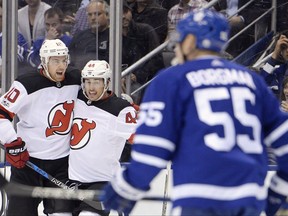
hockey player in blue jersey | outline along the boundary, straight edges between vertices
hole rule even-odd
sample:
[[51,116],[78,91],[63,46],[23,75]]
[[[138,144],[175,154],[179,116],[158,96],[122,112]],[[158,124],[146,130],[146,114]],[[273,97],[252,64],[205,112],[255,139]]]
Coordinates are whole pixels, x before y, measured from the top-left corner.
[[171,197],[173,204],[171,215],[192,216],[234,216],[257,216],[265,209],[267,197],[267,189],[264,184],[268,168],[268,160],[266,150],[266,146],[273,148],[278,160],[279,169],[273,178],[269,193],[267,212],[273,214],[284,200],[288,192],[288,116],[280,110],[279,103],[260,76],[244,67],[228,61],[219,57],[228,40],[229,25],[222,15],[206,9],[194,11],[177,24],[178,38],[175,50],[178,64],[159,72],[157,76],[148,87],[140,107],[140,113],[132,153],[131,163],[127,168],[120,171],[105,189],[105,194],[102,198],[106,208],[125,212],[130,212],[137,201],[144,197],[150,187],[150,183],[160,170],[165,168],[168,162],[172,160],[173,176],[173,187]]

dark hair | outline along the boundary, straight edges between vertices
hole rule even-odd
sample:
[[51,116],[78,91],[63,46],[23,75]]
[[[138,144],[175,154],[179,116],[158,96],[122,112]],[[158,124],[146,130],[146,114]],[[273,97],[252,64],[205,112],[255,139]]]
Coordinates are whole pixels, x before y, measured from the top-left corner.
[[282,35],[283,35],[287,37],[288,39],[288,30],[285,30],[279,33],[279,39],[281,34]]
[[54,15],[58,15],[60,22],[62,23],[64,18],[64,14],[62,10],[60,8],[56,7],[52,7],[52,8],[47,9],[44,14],[44,17],[50,18],[56,16]]
[[286,76],[283,80],[282,85],[282,89],[280,95],[280,99],[281,101],[286,100],[286,98],[284,94],[284,88],[287,83],[288,85],[288,76]]

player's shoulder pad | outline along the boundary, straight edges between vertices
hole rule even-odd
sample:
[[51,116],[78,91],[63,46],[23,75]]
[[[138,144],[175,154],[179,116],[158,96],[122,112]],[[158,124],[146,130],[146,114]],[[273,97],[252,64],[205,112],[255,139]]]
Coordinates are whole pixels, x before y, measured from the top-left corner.
[[16,81],[20,82],[24,87],[26,90],[28,94],[30,94],[40,89],[51,86],[51,82],[46,78],[38,72],[36,71],[32,72],[31,70],[31,72],[27,72],[17,77],[15,80]]
[[119,97],[118,97],[114,94],[115,95],[111,96],[111,104],[112,104],[111,108],[110,113],[116,116],[120,115],[119,114],[124,108],[129,107],[133,107],[128,101]]
[[65,78],[66,81],[70,84],[74,84],[81,85],[81,71],[78,69],[74,67],[69,66],[66,71]]

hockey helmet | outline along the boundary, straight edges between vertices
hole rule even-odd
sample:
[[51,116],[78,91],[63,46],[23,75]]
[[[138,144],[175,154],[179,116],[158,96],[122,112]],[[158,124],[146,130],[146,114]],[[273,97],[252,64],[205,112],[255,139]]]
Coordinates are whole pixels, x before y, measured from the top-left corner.
[[226,18],[221,14],[217,12],[207,9],[195,9],[195,10],[186,16],[186,17],[179,21],[176,28],[177,28],[178,37],[177,42],[181,42],[185,39],[188,34],[193,34],[196,38],[196,48],[201,49],[209,50],[213,51],[218,52],[225,49],[229,38],[229,24]]
[[52,40],[45,40],[42,45],[40,49],[40,56],[42,64],[47,64],[51,56],[67,56],[68,58],[68,49],[64,43],[59,39],[54,39]]
[[82,81],[82,88],[85,96],[87,97],[85,92],[84,85],[84,79],[93,78],[98,79],[103,78],[104,80],[104,89],[103,93],[99,99],[103,96],[104,92],[108,90],[109,86],[109,82],[107,82],[111,80],[112,73],[110,67],[110,65],[104,60],[90,60],[85,66],[82,71],[81,73]]
[[58,39],[54,39],[52,40],[45,40],[42,44],[41,48],[40,49],[40,54],[41,64],[43,67],[45,75],[52,80],[54,79],[52,79],[48,70],[48,66],[49,58],[53,56],[66,56],[67,60],[67,66],[69,63],[69,58],[68,49],[64,43],[60,40]]
[[110,67],[108,63],[104,60],[90,60],[85,66],[82,71],[81,73],[82,79],[89,78],[102,78],[104,79],[104,83],[107,84],[107,81],[111,79],[111,75],[112,75]]

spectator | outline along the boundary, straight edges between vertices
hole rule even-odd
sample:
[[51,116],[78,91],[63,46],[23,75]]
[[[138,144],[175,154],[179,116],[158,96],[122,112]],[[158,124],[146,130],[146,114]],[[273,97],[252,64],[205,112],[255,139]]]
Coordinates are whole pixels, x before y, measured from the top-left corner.
[[260,75],[263,76],[267,84],[272,90],[276,97],[279,98],[279,95],[282,90],[281,84],[282,84],[284,77],[288,76],[287,68],[288,56],[288,31],[286,30],[280,34],[271,57],[263,67],[260,72]]
[[283,111],[288,112],[288,76],[284,78],[282,85],[282,90],[280,96],[281,103],[281,107]]
[[77,9],[81,6],[80,5],[81,0],[41,0],[44,2],[50,5],[50,6],[59,8],[63,11],[64,15],[76,13]]
[[[126,1],[123,1],[124,6],[123,9],[122,34],[122,64],[126,64],[130,66],[138,60],[147,54],[160,45],[156,33],[151,26],[144,23],[138,23],[133,20],[132,15],[132,11]],[[157,72],[164,67],[163,59],[161,54],[157,54],[135,70],[131,75],[132,87],[131,86],[132,91],[138,88],[145,83],[154,77]],[[141,97],[141,92],[137,95],[132,95],[133,99],[136,104],[139,104]]]
[[71,30],[71,34],[74,35],[79,32],[84,30],[89,29],[89,24],[87,14],[87,10],[86,6],[78,9],[75,16],[75,22]]
[[[116,96],[113,92],[109,90],[109,86],[112,76],[109,65],[106,61],[94,60],[90,60],[82,70],[82,90],[79,91],[75,107],[72,131],[71,147],[69,159],[69,178],[72,183],[81,184],[77,187],[80,189],[100,189],[105,183],[109,182],[117,170],[121,168],[119,160],[126,141],[134,131],[136,126],[136,112],[129,102]],[[84,215],[108,215],[101,209],[94,209],[83,202],[75,201],[76,209],[74,213]]]
[[276,24],[277,32],[281,32],[286,30],[288,25],[288,5],[286,0],[277,0],[277,20]]
[[62,23],[63,24],[64,15],[61,9],[56,7],[52,7],[45,11],[44,16],[44,20],[46,32],[46,36],[44,37],[39,38],[35,41],[27,58],[27,60],[30,64],[33,67],[37,67],[39,66],[41,62],[39,54],[40,49],[44,40],[47,39],[49,40],[54,39],[59,39],[68,47],[72,41],[72,37],[69,36],[64,34],[63,33],[62,29],[63,29]]
[[[18,64],[24,63],[27,55],[28,50],[28,46],[26,41],[22,34],[18,33],[17,39],[18,41],[18,47],[17,52]],[[1,1],[0,8],[0,55],[1,53],[0,60],[0,64],[2,67],[2,16],[3,14],[2,3]],[[1,77],[0,75],[0,79],[1,81]]]
[[179,3],[179,0],[157,0],[157,3],[163,7],[163,8],[167,9],[168,12],[173,6],[174,6]]
[[103,0],[91,0],[87,7],[87,12],[89,24],[90,28],[86,30],[80,32],[74,36],[71,43],[69,47],[71,58],[71,63],[78,68],[83,68],[88,61],[92,59],[104,60],[109,61],[109,5]]
[[[252,22],[266,11],[271,5],[270,0],[256,0],[249,5],[249,6],[237,13],[238,9],[239,9],[243,6],[249,2],[249,0],[220,0],[218,5],[215,8],[218,10],[220,10],[229,17],[229,22],[231,29],[230,33],[230,37],[232,37]],[[254,25],[238,36],[237,40],[235,39],[230,42],[226,50],[230,54],[234,57],[236,57],[250,46],[257,40],[262,37],[267,33],[267,26],[268,20],[267,22],[268,15]],[[245,43],[239,43],[239,41],[245,41]]]
[[168,25],[167,20],[167,15],[168,11],[153,0],[136,0],[135,4],[132,7],[132,15],[133,19],[135,22],[144,23],[148,24],[153,27],[158,36],[160,44],[164,42],[167,36]]
[[[28,52],[28,46],[26,41],[22,34],[21,35],[18,31],[17,40],[18,43],[17,48],[17,56],[18,62],[17,60],[18,66],[18,70],[20,67],[21,71],[20,69],[18,72],[18,75],[20,75],[26,72],[25,70],[21,70],[28,64],[26,64],[26,59]],[[3,38],[2,31],[2,16],[3,14],[2,1],[0,1],[0,65],[1,69],[0,74],[0,86],[1,88],[2,72],[2,36]]]
[[[71,34],[74,35],[79,32],[85,30],[89,28],[89,26],[87,14],[87,10],[86,8],[90,1],[91,0],[83,0],[81,3],[80,7],[77,11],[75,17],[75,22],[71,30]],[[109,6],[109,1],[106,0],[106,1]]]
[[208,4],[208,2],[204,0],[180,0],[178,4],[174,5],[168,12],[168,38],[171,33],[176,31],[176,26],[177,24],[182,18],[193,10],[197,8],[201,8]]
[[[288,180],[288,142],[288,115],[280,111],[278,102],[266,85],[262,78],[242,66],[223,59],[219,56],[228,41],[229,25],[225,17],[208,9],[193,12],[178,23],[177,28],[179,35],[175,49],[178,65],[160,72],[148,87],[140,107],[140,113],[131,155],[131,161],[127,169],[120,169],[104,190],[102,198],[104,205],[107,209],[119,210],[128,213],[132,210],[137,201],[146,196],[152,180],[171,160],[173,167],[172,210],[169,215],[185,216],[189,215],[198,216],[218,215],[241,216],[259,216],[266,206],[267,190],[265,183],[268,165],[266,146],[273,148],[278,160],[278,170],[272,178],[267,205],[267,213],[272,213],[278,207],[273,205],[273,201],[284,202],[287,196]],[[219,172],[223,168],[226,172]]]
[[24,37],[28,44],[28,49],[30,49],[36,39],[40,37],[44,37],[45,35],[45,30],[44,15],[45,11],[51,7],[51,6],[45,3],[40,0],[25,0],[27,4],[27,5],[22,8],[18,10],[18,30]]

